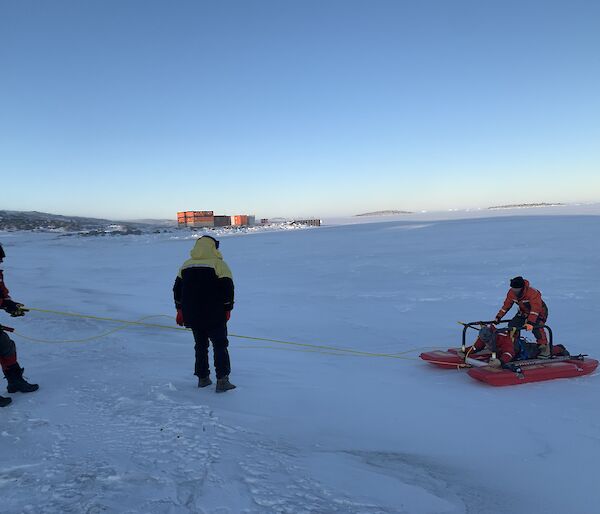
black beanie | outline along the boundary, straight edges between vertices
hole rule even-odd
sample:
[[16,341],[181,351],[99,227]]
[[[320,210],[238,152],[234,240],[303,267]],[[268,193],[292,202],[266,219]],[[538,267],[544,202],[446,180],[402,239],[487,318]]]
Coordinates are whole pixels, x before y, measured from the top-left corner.
[[525,286],[525,282],[522,276],[518,276],[510,280],[510,287],[515,288],[522,288]]

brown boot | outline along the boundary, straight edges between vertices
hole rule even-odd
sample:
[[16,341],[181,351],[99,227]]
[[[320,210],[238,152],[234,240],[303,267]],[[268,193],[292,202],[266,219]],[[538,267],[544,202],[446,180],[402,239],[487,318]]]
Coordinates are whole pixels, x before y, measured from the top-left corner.
[[537,358],[540,359],[547,359],[551,357],[549,347],[547,344],[538,344],[538,348],[539,352]]
[[198,377],[198,388],[203,388],[208,386],[212,384],[212,381],[209,376],[205,377]]
[[217,393],[221,392],[225,392],[232,389],[236,388],[235,384],[230,383],[228,375],[224,377],[219,379],[217,379],[216,391]]

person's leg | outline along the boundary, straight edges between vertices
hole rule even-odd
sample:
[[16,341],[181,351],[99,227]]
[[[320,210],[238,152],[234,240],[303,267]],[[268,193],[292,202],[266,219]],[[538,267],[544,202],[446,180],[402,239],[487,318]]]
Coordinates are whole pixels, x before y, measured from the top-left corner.
[[222,393],[237,387],[229,381],[229,375],[231,370],[228,349],[227,328],[225,323],[222,326],[216,327],[210,331],[209,335],[213,345],[214,359],[217,378],[216,393]]
[[4,331],[0,331],[0,363],[4,374],[8,382],[7,389],[8,393],[21,392],[33,392],[39,389],[39,385],[28,383],[23,377],[23,370],[17,361],[16,348],[13,342]]
[[[16,351],[14,343],[6,334],[6,333],[0,330],[0,364],[3,370],[8,369],[12,365],[16,363]],[[11,398],[0,396],[0,407],[5,407],[11,403]]]
[[[548,341],[547,337],[546,330],[542,329],[534,329],[533,334],[536,339],[536,343],[543,345],[547,345]],[[545,303],[543,303],[542,311],[536,320],[535,325],[545,325],[548,317],[548,309]]]
[[[534,329],[533,332],[532,332],[536,340],[537,344],[543,345],[547,345],[548,343],[547,335],[546,334],[546,330],[542,329]],[[535,323],[536,325],[540,325],[545,323],[545,321],[538,318]]]
[[16,348],[14,342],[10,338],[4,331],[0,330],[0,364],[3,371],[4,371],[13,365],[17,363]]
[[220,379],[229,376],[231,369],[228,348],[227,328],[225,324],[211,329],[208,334],[213,345],[214,361],[217,379]]
[[[532,331],[532,332],[536,340],[536,343],[539,349],[538,358],[551,358],[551,353],[545,329],[539,328]],[[538,316],[536,320],[535,325],[545,325],[545,320],[542,316]]]
[[208,356],[209,340],[207,332],[204,328],[196,327],[192,329],[195,342],[195,372],[194,374],[200,378],[209,378],[210,372]]

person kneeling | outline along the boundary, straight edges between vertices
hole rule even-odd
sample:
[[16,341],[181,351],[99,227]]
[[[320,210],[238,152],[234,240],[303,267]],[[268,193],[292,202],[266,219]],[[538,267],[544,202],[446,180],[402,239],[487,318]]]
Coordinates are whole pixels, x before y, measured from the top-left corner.
[[465,353],[467,356],[471,353],[476,353],[486,349],[496,354],[496,358],[491,358],[487,365],[499,368],[515,359],[517,352],[511,334],[504,331],[498,331],[494,325],[484,325],[479,331],[478,338],[471,347],[467,348]]
[[[489,366],[499,368],[513,361],[530,359],[549,358],[540,354],[540,344],[528,342],[525,338],[517,336],[518,332],[514,329],[508,330],[498,329],[493,325],[484,325],[480,330],[477,339],[474,344],[465,351],[466,355],[479,352],[485,349],[496,354],[496,358],[491,358],[488,363]],[[554,345],[552,352],[553,356],[569,356],[569,353],[563,345]]]

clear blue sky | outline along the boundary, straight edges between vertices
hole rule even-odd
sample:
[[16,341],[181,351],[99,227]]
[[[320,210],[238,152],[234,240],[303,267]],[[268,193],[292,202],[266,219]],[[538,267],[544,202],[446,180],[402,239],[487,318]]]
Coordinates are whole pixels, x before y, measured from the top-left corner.
[[539,201],[600,201],[600,2],[594,1],[305,0],[254,1],[0,0],[0,209],[31,210],[115,218],[174,217],[176,210],[214,210],[220,213],[254,213],[260,216],[344,215],[382,209],[431,210]]

